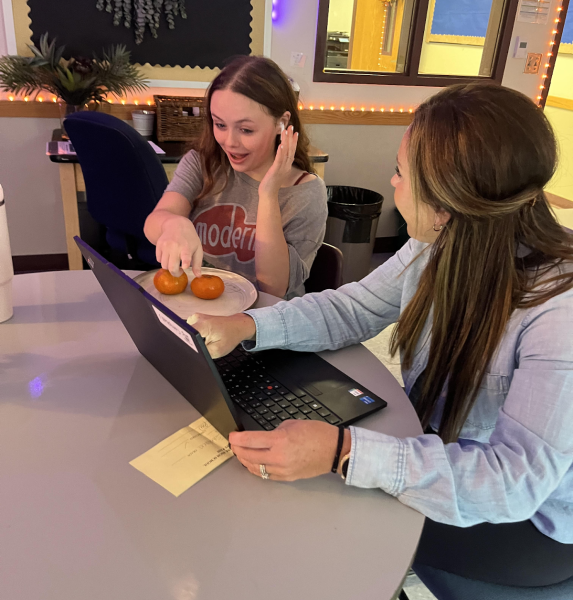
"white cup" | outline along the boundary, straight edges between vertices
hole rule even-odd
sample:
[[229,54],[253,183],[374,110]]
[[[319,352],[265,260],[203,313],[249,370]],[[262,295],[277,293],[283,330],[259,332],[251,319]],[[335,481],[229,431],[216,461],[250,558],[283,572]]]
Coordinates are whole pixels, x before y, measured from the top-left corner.
[[2,186],[0,184],[0,323],[9,320],[13,315],[12,280],[14,275],[8,230],[5,204]]
[[133,127],[144,137],[148,137],[153,135],[154,122],[155,116],[155,112],[147,110],[137,110],[132,112]]

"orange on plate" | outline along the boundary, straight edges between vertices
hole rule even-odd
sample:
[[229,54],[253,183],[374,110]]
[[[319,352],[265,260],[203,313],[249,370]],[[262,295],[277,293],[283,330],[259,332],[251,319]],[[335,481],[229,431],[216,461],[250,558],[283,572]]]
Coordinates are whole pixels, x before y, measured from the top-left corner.
[[200,277],[194,278],[191,282],[191,289],[194,295],[202,299],[215,299],[222,295],[225,287],[222,279],[215,275],[204,274]]
[[170,295],[180,294],[186,289],[188,282],[188,275],[183,271],[181,275],[178,277],[173,276],[167,269],[160,269],[155,275],[153,281],[154,285],[159,292],[163,294]]

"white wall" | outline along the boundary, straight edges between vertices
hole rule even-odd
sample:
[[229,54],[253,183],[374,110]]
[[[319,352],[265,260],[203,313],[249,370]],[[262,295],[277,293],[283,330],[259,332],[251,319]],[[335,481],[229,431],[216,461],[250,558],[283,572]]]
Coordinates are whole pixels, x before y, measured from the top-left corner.
[[[57,121],[49,119],[0,119],[1,152],[0,157],[0,182],[4,185],[8,198],[8,215],[13,253],[17,255],[62,253],[66,251],[57,167],[45,157],[45,142],[50,139],[52,129],[58,126]],[[346,106],[391,106],[408,108],[416,105],[435,92],[437,88],[320,83],[312,82],[318,0],[293,0],[283,3],[278,21],[273,26],[271,57],[301,86],[301,98],[306,104]],[[377,236],[391,236],[396,234],[393,206],[393,189],[389,184],[399,143],[405,128],[394,126],[360,126],[315,125],[309,128],[313,143],[331,155],[326,167],[326,184],[343,184],[361,186],[380,192],[386,198]],[[523,75],[524,60],[508,59],[504,84],[524,92],[533,98],[537,95],[540,76]],[[528,39],[531,52],[545,52],[552,23],[545,26],[517,23],[513,33]],[[291,52],[302,52],[307,56],[304,68],[290,67]]]
[[58,165],[50,161],[46,154],[46,142],[51,139],[53,129],[59,127],[59,119],[5,118],[0,118],[0,180],[4,189],[12,255],[54,254],[66,252],[65,234],[60,189]]
[[8,53],[7,48],[6,36],[4,19],[2,7],[0,4],[0,56],[6,55]]

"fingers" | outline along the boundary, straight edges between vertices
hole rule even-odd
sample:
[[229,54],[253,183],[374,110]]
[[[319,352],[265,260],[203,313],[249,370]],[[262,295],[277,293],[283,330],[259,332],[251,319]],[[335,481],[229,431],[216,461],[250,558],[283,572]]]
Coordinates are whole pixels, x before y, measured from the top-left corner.
[[191,254],[189,250],[184,248],[181,252],[181,267],[184,271],[185,270],[189,268],[191,264]]
[[203,258],[203,252],[202,247],[200,244],[195,250],[191,259],[191,264],[193,272],[196,277],[201,277],[201,269]]
[[244,448],[259,449],[268,449],[272,447],[275,436],[275,432],[242,431],[244,432],[231,432],[229,436],[229,442],[233,445]]

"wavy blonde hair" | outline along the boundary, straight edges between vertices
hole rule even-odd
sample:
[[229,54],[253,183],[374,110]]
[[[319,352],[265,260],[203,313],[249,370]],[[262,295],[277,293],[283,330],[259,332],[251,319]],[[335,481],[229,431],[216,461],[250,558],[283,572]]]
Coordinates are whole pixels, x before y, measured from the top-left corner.
[[[500,86],[484,84],[450,86],[424,102],[416,111],[409,133],[407,151],[413,200],[451,213],[451,218],[429,250],[430,256],[416,293],[400,317],[392,339],[392,352],[400,349],[405,368],[411,367],[415,350],[425,323],[432,313],[431,344],[420,397],[416,409],[424,428],[428,425],[443,389],[447,386],[444,409],[438,433],[446,443],[457,439],[478,394],[478,389],[515,309],[534,307],[573,287],[573,274],[570,269],[554,268],[573,261],[573,236],[558,224],[543,191],[557,167],[557,145],[551,126],[541,110],[523,94]],[[528,249],[526,256],[516,252],[518,247]]]

